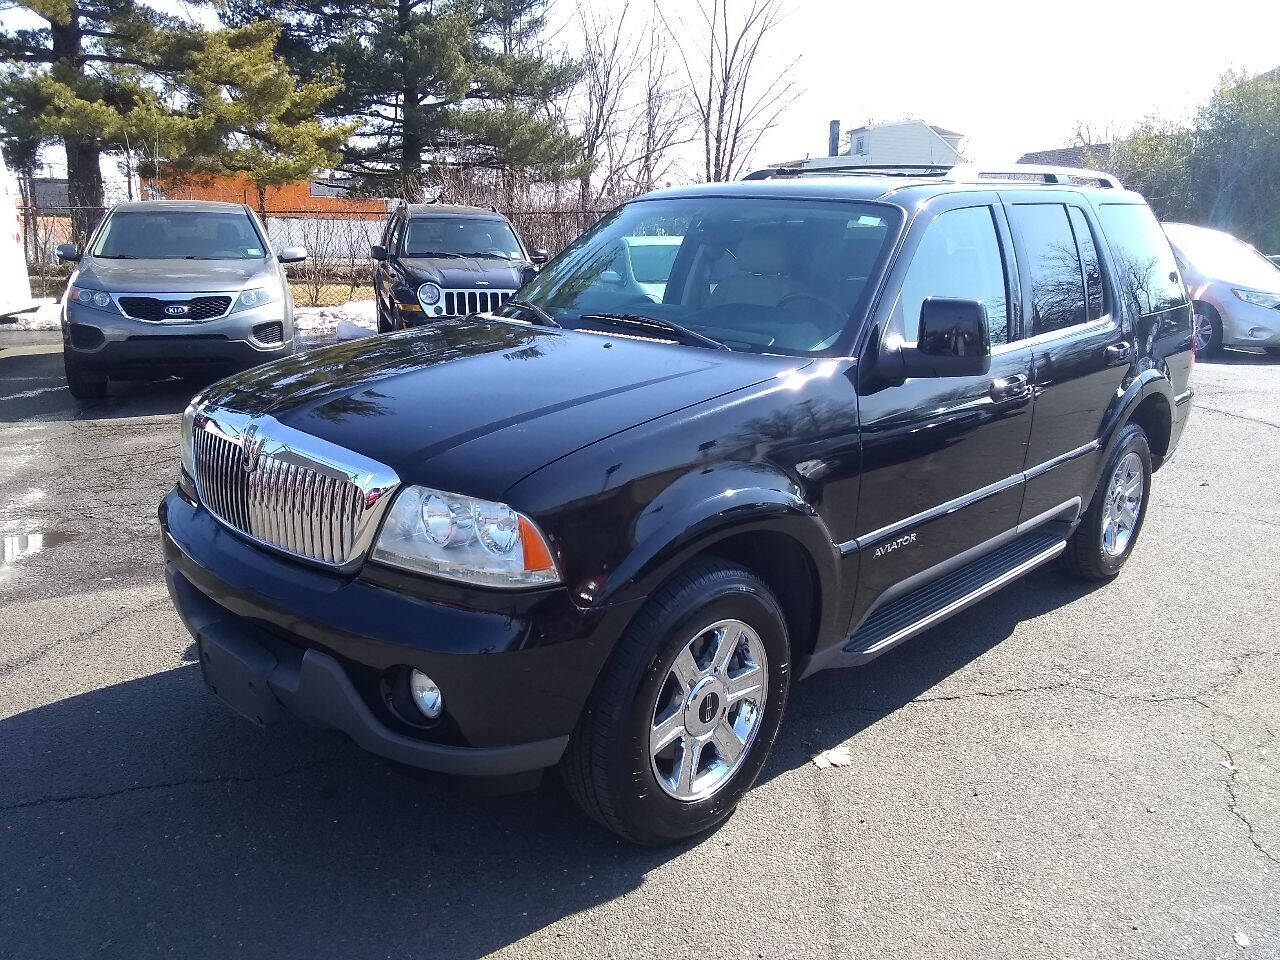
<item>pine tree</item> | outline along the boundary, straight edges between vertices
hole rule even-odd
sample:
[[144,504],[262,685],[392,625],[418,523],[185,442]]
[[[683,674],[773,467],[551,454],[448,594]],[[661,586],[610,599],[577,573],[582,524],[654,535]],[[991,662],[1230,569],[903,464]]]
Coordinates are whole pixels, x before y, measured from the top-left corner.
[[181,79],[179,90],[186,126],[175,132],[175,148],[167,165],[176,170],[244,176],[256,186],[259,213],[265,214],[266,188],[307,179],[319,169],[335,165],[356,124],[327,124],[318,118],[322,107],[343,90],[340,80],[332,72],[302,85],[274,53],[281,26],[273,21],[260,21],[246,28],[211,32]]
[[286,24],[277,52],[304,78],[316,77],[326,63],[335,63],[345,79],[345,91],[325,108],[330,116],[357,120],[360,128],[344,150],[343,167],[365,178],[375,189],[414,200],[423,197],[423,163],[455,163],[506,171],[509,186],[513,172],[565,163],[573,154],[574,143],[547,105],[564,95],[577,77],[576,64],[543,53],[539,41],[545,29],[545,0],[285,0],[229,0],[226,16],[230,24],[243,24],[268,15]]
[[72,217],[74,232],[82,238],[92,226],[104,201],[99,159],[102,151],[121,148],[127,137],[125,117],[139,103],[157,104],[157,98],[147,81],[183,70],[200,41],[200,30],[133,0],[20,0],[16,5],[43,19],[41,28],[0,31],[0,58],[7,66],[0,74],[0,101],[21,106],[3,114],[6,138],[29,143],[57,139],[65,146],[71,205],[77,208]]

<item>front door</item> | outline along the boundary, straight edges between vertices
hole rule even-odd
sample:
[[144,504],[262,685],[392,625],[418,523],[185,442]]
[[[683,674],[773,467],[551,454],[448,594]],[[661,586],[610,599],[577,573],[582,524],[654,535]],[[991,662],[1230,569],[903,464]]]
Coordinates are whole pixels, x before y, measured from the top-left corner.
[[887,591],[897,592],[908,578],[925,579],[937,566],[1016,527],[1023,494],[1022,472],[1031,426],[1032,349],[1018,342],[1017,279],[1007,225],[995,195],[967,194],[941,197],[919,214],[885,289],[899,294],[882,305],[879,330],[914,345],[921,306],[927,297],[979,300],[986,306],[992,349],[991,372],[977,377],[919,378],[865,390],[859,399],[863,441],[863,475],[854,548],[860,554],[859,584],[851,630]]

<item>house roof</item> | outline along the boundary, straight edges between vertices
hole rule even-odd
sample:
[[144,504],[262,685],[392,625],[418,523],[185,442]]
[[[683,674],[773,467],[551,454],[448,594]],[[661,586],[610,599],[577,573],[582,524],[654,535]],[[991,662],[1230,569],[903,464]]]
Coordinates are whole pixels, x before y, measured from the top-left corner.
[[1018,163],[1040,164],[1073,168],[1085,168],[1109,163],[1111,156],[1111,143],[1079,145],[1025,153],[1019,158]]
[[879,128],[912,124],[922,124],[928,127],[941,137],[964,137],[965,134],[936,125],[926,123],[919,120],[903,120],[897,121],[860,126],[844,132],[846,136],[859,134],[874,129]]

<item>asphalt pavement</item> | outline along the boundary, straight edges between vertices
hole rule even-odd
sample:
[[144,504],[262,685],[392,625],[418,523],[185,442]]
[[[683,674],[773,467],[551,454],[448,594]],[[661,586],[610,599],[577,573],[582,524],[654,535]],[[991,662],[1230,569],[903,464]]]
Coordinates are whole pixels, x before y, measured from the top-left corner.
[[[1155,476],[1149,515],[1136,552],[1118,580],[1098,589],[1044,569],[859,670],[828,672],[799,685],[762,781],[719,832],[669,850],[636,850],[584,821],[552,778],[534,794],[486,798],[364,755],[342,736],[288,721],[264,732],[234,718],[202,688],[191,644],[164,592],[155,507],[177,474],[179,418],[192,384],[114,385],[107,400],[77,404],[64,387],[57,334],[0,334],[0,957],[474,958],[479,957],[1183,958],[1280,957],[1280,361],[1237,353],[1196,365],[1193,418],[1175,459]],[[811,758],[833,749],[836,764],[820,768]]]

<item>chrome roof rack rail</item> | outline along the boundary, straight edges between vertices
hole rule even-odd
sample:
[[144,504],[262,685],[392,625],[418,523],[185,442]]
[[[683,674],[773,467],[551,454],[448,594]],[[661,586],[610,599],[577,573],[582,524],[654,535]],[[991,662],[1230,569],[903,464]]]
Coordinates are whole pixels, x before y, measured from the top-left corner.
[[828,175],[848,176],[855,175],[883,177],[890,176],[926,178],[936,177],[955,182],[975,182],[986,179],[1020,182],[1067,185],[1094,184],[1105,189],[1122,189],[1122,185],[1116,177],[1105,172],[1089,169],[1027,164],[1012,164],[1005,167],[987,168],[972,164],[902,164],[826,164],[818,166],[777,166],[760,169],[747,174],[742,179],[746,181]]
[[953,167],[946,175],[946,179],[961,182],[972,182],[982,179],[999,179],[1022,182],[1026,181],[1068,185],[1078,184],[1082,181],[1091,181],[1104,188],[1111,189],[1122,189],[1122,185],[1116,177],[1108,173],[1091,169],[1031,164],[1012,164],[1005,167],[991,168],[982,167],[972,164],[963,164]]

